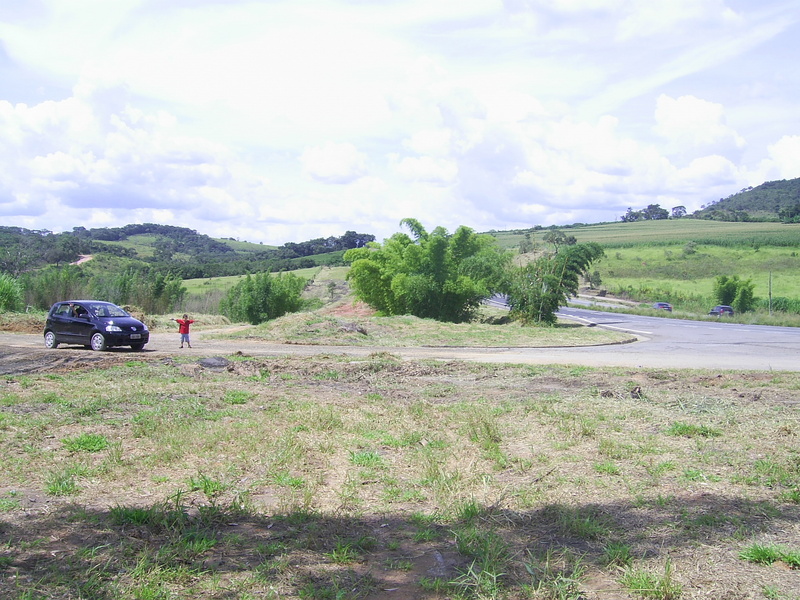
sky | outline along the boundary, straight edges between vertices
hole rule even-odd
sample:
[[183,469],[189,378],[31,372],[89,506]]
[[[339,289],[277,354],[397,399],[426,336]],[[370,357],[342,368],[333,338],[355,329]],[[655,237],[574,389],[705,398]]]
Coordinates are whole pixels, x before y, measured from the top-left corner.
[[0,0],[0,224],[57,232],[149,222],[187,227],[208,235],[274,245],[358,231],[383,239],[401,230],[400,220],[414,217],[427,228],[468,226],[479,232],[617,220],[630,208],[684,206],[689,213],[749,186],[800,176],[800,19],[796,0],[101,0]]

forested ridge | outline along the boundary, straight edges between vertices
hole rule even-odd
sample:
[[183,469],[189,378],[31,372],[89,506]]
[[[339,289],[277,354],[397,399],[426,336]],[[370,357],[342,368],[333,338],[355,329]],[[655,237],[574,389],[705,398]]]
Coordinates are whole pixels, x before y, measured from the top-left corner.
[[61,265],[75,262],[82,255],[104,254],[135,262],[140,262],[160,272],[168,272],[183,279],[246,274],[251,272],[291,270],[319,265],[343,264],[342,255],[348,249],[360,247],[376,239],[374,235],[349,231],[342,235],[315,239],[297,243],[289,242],[279,247],[274,247],[243,243],[230,244],[188,228],[149,223],[113,228],[92,228],[76,227],[70,232],[56,233],[46,230],[31,230],[19,227],[0,226],[0,270],[15,276],[48,265]]
[[696,218],[726,221],[737,221],[760,220],[790,222],[800,222],[800,177],[795,179],[772,181],[766,182],[756,187],[749,187],[727,197],[714,201],[691,215]]

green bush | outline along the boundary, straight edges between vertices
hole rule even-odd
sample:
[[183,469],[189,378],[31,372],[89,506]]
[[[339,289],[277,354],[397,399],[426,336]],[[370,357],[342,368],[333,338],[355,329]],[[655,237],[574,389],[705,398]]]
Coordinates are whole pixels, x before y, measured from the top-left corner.
[[220,304],[220,312],[235,322],[248,322],[255,325],[281,316],[285,314],[300,310],[302,303],[300,296],[306,284],[305,280],[293,274],[281,274],[277,276],[273,276],[268,273],[258,273],[254,275],[248,275],[229,290],[227,294]]
[[365,247],[348,250],[344,259],[353,263],[347,277],[357,297],[385,315],[410,315],[447,322],[465,322],[472,319],[483,301],[503,288],[505,269],[511,255],[498,248],[493,237],[474,233],[472,229],[461,226],[452,235],[439,226],[429,234],[417,220],[408,218],[400,222],[411,231],[413,238],[404,233],[396,233],[382,244],[372,243]]
[[746,312],[751,310],[755,307],[756,301],[753,291],[755,286],[751,280],[741,280],[738,275],[731,276],[721,275],[716,278],[714,284],[714,294],[719,304],[733,306],[737,312]]
[[0,311],[7,312],[22,310],[24,307],[22,286],[16,279],[5,273],[0,273]]

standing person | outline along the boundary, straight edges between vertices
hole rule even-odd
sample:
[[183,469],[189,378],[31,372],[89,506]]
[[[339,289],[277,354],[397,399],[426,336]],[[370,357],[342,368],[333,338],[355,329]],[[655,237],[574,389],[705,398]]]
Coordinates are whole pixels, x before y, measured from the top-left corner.
[[181,343],[180,348],[184,348],[184,341],[188,346],[190,348],[192,348],[190,341],[189,330],[190,332],[190,325],[196,321],[189,319],[188,314],[184,314],[182,319],[170,319],[176,322],[179,326],[179,332],[181,336]]

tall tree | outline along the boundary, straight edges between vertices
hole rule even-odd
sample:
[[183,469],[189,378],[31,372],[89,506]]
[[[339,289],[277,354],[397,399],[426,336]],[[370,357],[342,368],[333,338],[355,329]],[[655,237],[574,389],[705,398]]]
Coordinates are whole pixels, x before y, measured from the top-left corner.
[[365,247],[348,250],[344,259],[352,264],[347,277],[357,297],[382,313],[388,315],[411,314],[419,317],[451,322],[464,322],[473,318],[480,304],[503,288],[505,270],[510,261],[510,254],[499,249],[491,236],[478,235],[471,229],[461,225],[452,236],[441,226],[429,233],[417,219],[402,219],[401,224],[409,229],[413,237],[401,232],[393,235],[382,244],[370,243]]
[[604,255],[602,248],[596,243],[589,243],[568,246],[560,252],[548,257],[542,257],[515,270],[511,276],[507,295],[512,317],[526,323],[554,324],[556,320],[556,313],[561,305],[565,305],[570,296],[577,294],[580,277],[586,273],[593,262]]

